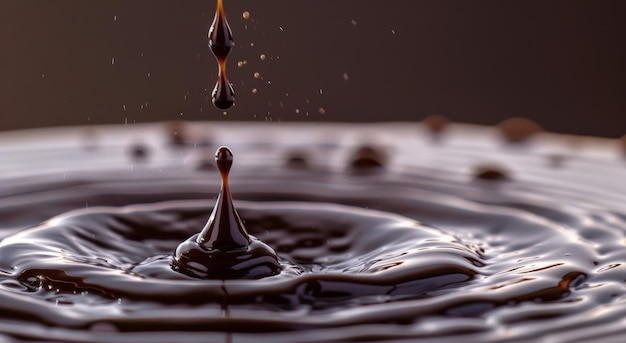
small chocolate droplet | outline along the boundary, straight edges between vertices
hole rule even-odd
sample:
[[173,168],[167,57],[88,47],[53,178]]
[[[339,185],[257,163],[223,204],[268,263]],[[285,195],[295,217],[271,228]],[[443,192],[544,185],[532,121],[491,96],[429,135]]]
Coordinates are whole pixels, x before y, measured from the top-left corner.
[[231,83],[227,80],[223,72],[219,77],[219,78],[212,93],[212,102],[216,108],[222,110],[226,110],[230,108],[234,105],[235,98],[234,94],[234,90]]
[[209,40],[209,46],[217,60],[219,70],[218,75],[218,79],[212,93],[212,101],[215,107],[221,110],[226,110],[233,106],[235,100],[234,91],[232,85],[228,80],[226,74],[226,59],[235,43],[234,42],[232,32],[225,15],[222,0],[217,0],[217,5],[214,19],[209,30],[208,36]]
[[495,181],[511,181],[510,172],[506,169],[502,167],[495,165],[483,165],[475,168],[473,172],[474,177],[476,180]]
[[499,131],[507,141],[512,142],[522,142],[528,139],[534,135],[544,130],[535,122],[529,119],[525,118],[518,117],[514,117],[505,120],[501,122],[496,126]]
[[387,159],[386,153],[382,149],[376,148],[372,146],[361,146],[356,150],[351,159],[350,166],[354,168],[361,169],[378,169],[384,167],[386,163]]

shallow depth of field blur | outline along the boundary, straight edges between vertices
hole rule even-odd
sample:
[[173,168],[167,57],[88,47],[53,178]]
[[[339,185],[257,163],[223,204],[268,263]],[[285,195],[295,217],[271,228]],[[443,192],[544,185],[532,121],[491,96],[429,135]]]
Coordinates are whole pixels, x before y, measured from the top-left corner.
[[210,105],[210,95],[217,76],[217,65],[207,45],[206,33],[213,19],[214,0],[169,1],[157,0],[125,1],[37,0],[28,2],[7,0],[0,5],[0,130],[59,125],[126,124],[176,120],[293,121],[417,121],[435,113],[456,121],[492,125],[510,117],[528,117],[549,131],[615,137],[626,134],[626,57],[622,33],[626,31],[626,1],[478,1],[264,0],[223,1],[237,44],[228,58],[228,75],[236,91],[236,107],[224,113]]

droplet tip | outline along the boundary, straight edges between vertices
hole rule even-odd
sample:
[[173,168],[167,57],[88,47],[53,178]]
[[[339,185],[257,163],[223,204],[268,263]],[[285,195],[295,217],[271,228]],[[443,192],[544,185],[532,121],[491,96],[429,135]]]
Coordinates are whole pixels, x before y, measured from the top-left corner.
[[225,146],[220,146],[216,151],[215,156],[215,160],[219,170],[223,173],[228,173],[232,165],[233,159],[233,153],[229,148]]

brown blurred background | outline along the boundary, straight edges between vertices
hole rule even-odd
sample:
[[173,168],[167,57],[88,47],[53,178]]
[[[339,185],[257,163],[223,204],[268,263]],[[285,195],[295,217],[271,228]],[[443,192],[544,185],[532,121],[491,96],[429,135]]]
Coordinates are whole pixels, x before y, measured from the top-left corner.
[[[372,121],[419,120],[430,114],[442,114],[455,121],[493,125],[510,116],[526,116],[552,131],[615,137],[626,134],[626,38],[626,0],[534,1],[360,0],[225,0],[225,6],[237,45],[229,57],[229,77],[237,93],[237,105],[225,114],[210,105],[210,94],[216,79],[217,67],[205,40],[215,6],[214,0],[133,0],[44,0],[22,1],[0,0],[0,130],[56,125],[126,124],[168,120],[324,121]],[[249,11],[250,19],[243,19],[242,12]]]

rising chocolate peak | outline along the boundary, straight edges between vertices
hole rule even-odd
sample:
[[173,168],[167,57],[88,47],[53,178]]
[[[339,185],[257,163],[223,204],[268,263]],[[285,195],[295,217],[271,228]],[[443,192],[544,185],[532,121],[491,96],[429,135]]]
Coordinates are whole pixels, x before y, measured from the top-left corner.
[[201,232],[194,235],[179,245],[174,254],[173,269],[190,276],[203,279],[218,279],[259,278],[276,274],[280,272],[280,267],[277,256],[273,249],[253,236],[248,235],[242,221],[233,204],[228,182],[228,177],[233,161],[233,153],[226,147],[219,147],[215,154],[215,160],[221,175],[221,189],[209,220]]
[[197,242],[203,247],[210,250],[218,249],[224,251],[243,249],[247,248],[250,242],[250,238],[233,204],[228,183],[228,176],[233,160],[233,153],[226,147],[221,147],[217,149],[215,156],[216,163],[220,171],[222,179],[222,186],[216,203],[208,222],[198,237]]

